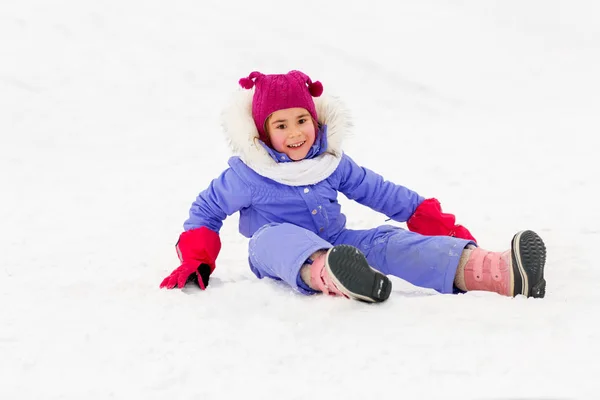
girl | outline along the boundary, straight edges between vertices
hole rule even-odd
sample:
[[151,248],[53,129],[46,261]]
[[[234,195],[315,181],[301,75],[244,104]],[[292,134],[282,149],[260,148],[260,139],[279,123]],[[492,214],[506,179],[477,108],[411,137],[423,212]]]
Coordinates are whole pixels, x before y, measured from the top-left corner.
[[[255,91],[242,91],[223,115],[224,128],[232,149],[238,156],[230,158],[229,167],[196,198],[176,247],[181,263],[160,285],[169,289],[193,282],[204,290],[214,269],[221,244],[218,233],[225,217],[240,211],[239,232],[249,238],[249,265],[256,276],[282,280],[302,294],[325,293],[370,302],[384,302],[391,293],[391,283],[386,275],[395,275],[415,285],[447,293],[474,290],[490,291],[509,296],[543,297],[545,293],[544,269],[546,252],[542,239],[533,231],[521,231],[513,237],[510,250],[495,253],[477,247],[475,239],[465,227],[455,224],[455,216],[442,212],[439,201],[434,198],[426,199],[415,192],[386,180],[371,170],[358,166],[342,149],[342,138],[350,125],[343,108],[334,98],[312,100],[322,94],[323,86],[300,71],[292,71],[286,74],[270,75],[254,72],[240,80],[241,87]],[[346,219],[337,200],[338,192],[399,222],[406,222],[409,230],[387,225],[367,230],[350,230],[345,227]]]

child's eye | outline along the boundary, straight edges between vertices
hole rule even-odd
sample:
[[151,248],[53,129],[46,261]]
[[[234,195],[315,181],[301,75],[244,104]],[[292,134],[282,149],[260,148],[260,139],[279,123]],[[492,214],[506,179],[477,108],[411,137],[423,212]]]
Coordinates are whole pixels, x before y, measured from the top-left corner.
[[299,124],[304,124],[306,121],[306,119],[304,118],[302,118],[298,120]]
[[276,128],[277,129],[285,129],[285,125],[283,124],[279,124],[281,125],[277,125]]

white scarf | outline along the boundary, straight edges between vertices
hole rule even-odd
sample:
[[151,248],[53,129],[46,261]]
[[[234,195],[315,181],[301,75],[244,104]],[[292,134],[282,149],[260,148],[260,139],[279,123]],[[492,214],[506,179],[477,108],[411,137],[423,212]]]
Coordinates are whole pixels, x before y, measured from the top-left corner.
[[329,177],[338,166],[342,156],[341,144],[351,127],[351,123],[347,111],[339,99],[328,96],[324,96],[314,99],[319,123],[327,125],[327,152],[313,158],[299,161],[279,163],[274,160],[258,141],[259,134],[252,117],[252,102],[253,90],[241,90],[236,92],[229,106],[226,107],[222,114],[222,125],[229,144],[233,152],[249,167],[260,175],[289,186],[298,186],[315,184]]

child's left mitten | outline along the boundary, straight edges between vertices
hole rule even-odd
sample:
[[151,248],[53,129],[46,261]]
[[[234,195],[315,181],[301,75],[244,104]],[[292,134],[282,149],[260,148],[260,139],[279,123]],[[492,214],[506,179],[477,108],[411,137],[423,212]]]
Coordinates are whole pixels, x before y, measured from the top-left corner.
[[436,198],[431,198],[425,200],[418,206],[413,214],[406,223],[410,231],[429,236],[450,236],[469,240],[476,241],[467,228],[456,223],[456,219],[454,215],[449,213],[443,213],[440,202]]

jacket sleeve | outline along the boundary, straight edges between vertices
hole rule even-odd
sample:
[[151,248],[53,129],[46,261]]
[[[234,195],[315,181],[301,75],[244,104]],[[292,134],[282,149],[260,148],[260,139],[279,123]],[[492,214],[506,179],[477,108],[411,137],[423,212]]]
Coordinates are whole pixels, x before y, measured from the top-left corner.
[[348,155],[344,154],[340,166],[342,174],[339,190],[347,197],[373,209],[386,215],[393,220],[400,222],[406,222],[411,216],[419,205],[423,202],[425,198],[403,186],[387,181],[380,175],[366,168],[358,166]]
[[252,193],[251,189],[239,176],[233,169],[228,168],[217,178],[213,180],[207,188],[199,194],[193,203],[189,212],[189,217],[184,223],[184,230],[187,231],[204,226],[218,233],[226,217],[229,216],[242,209],[250,206],[252,202]]

